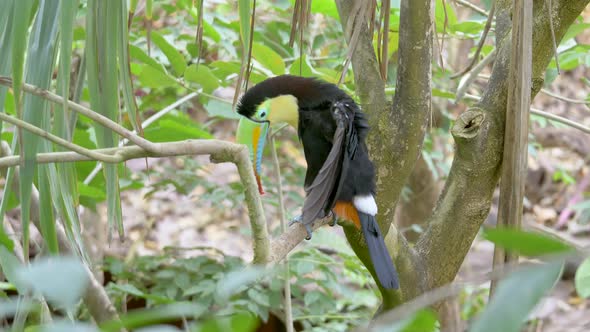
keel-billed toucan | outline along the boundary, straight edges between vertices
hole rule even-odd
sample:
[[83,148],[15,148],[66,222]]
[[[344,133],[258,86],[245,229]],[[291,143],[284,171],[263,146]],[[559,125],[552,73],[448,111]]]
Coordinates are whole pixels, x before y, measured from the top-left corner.
[[306,193],[302,214],[298,219],[307,229],[309,239],[311,236],[311,225],[316,219],[325,217],[333,213],[339,218],[353,222],[363,233],[377,277],[383,288],[398,288],[398,276],[385,245],[383,237],[375,218],[377,207],[374,197],[375,191],[375,176],[374,167],[369,158],[365,140],[369,128],[364,115],[353,99],[335,85],[316,79],[284,75],[267,79],[247,91],[241,98],[237,108],[238,113],[244,116],[240,121],[237,136],[238,142],[249,145],[260,192],[263,193],[259,175],[263,148],[270,123],[287,123],[297,129],[299,137],[303,145],[307,168],[304,185]]

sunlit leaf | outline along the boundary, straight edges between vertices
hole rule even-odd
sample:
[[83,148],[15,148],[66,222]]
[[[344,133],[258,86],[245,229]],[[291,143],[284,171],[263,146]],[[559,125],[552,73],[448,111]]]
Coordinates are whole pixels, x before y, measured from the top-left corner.
[[152,40],[157,47],[164,53],[170,63],[174,73],[178,76],[182,75],[187,67],[185,57],[171,44],[165,39],[162,35],[155,31],[153,31],[151,36]]
[[209,68],[202,64],[198,65],[194,64],[189,66],[184,74],[184,77],[186,81],[199,84],[203,89],[204,92],[208,93],[212,93],[219,85],[217,77],[213,74]]
[[205,107],[209,115],[213,117],[218,117],[232,119],[240,119],[240,115],[236,112],[233,111],[230,103],[217,100],[211,98]]
[[269,47],[263,44],[255,42],[253,45],[252,52],[253,58],[266,68],[270,69],[275,75],[281,75],[285,73],[285,64],[281,56]]
[[142,85],[146,87],[155,88],[160,88],[172,86],[177,86],[178,82],[171,76],[153,67],[148,65],[144,65],[140,74],[139,75],[139,79]]
[[289,73],[292,75],[307,77],[313,76],[313,69],[311,64],[308,59],[308,57],[304,54],[303,56],[294,60],[289,69]]

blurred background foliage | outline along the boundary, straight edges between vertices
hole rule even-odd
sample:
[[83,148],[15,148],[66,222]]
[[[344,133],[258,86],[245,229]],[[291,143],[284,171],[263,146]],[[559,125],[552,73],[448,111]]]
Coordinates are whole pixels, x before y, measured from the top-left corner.
[[[153,325],[141,331],[267,331],[284,329],[282,302],[284,271],[278,268],[265,271],[248,266],[248,254],[232,255],[210,246],[198,248],[199,255],[190,257],[169,246],[152,255],[141,255],[131,242],[146,241],[147,234],[137,237],[125,219],[125,206],[137,191],[144,200],[165,191],[192,197],[191,203],[215,211],[209,219],[227,216],[218,211],[233,211],[229,217],[243,221],[231,231],[248,237],[241,182],[229,175],[220,186],[202,159],[176,158],[163,162],[151,159],[140,162],[148,167],[126,164],[107,166],[103,173],[98,162],[37,165],[31,155],[64,150],[30,135],[22,135],[10,124],[2,122],[1,137],[16,153],[23,152],[26,160],[17,178],[13,167],[4,178],[0,218],[8,217],[1,234],[0,263],[6,281],[0,284],[0,317],[4,326],[31,331],[116,331],[123,325],[130,329]],[[214,138],[232,140],[236,118],[232,105],[244,54],[243,41],[250,20],[251,1],[186,0],[106,1],[9,0],[0,2],[0,75],[42,87],[90,108],[155,142]],[[342,238],[330,229],[318,231],[311,242],[290,256],[294,321],[297,331],[346,331],[369,322],[381,301],[373,280]],[[303,40],[289,46],[294,0],[258,0],[256,6],[249,85],[279,74],[314,76],[337,84],[348,52],[335,3],[331,0],[314,0],[311,4],[312,19]],[[444,180],[451,165],[453,144],[449,132],[453,119],[476,99],[486,83],[479,79],[462,98],[455,92],[464,81],[450,78],[470,62],[483,31],[492,0],[475,1],[476,10],[452,1],[436,0],[435,17],[437,37],[433,70],[433,91],[435,112],[422,155],[427,171],[437,184]],[[64,107],[7,87],[0,87],[1,110],[88,149],[127,144],[90,120]],[[587,13],[572,25],[558,49],[559,75],[556,60],[547,68],[545,85],[548,89],[561,77],[575,81],[585,103],[571,115],[580,121],[588,122],[590,48]],[[104,272],[104,284],[122,320],[94,325],[86,307],[79,302],[88,281],[78,258],[37,259],[28,266],[29,256],[59,252],[55,225],[59,221],[78,257]],[[303,199],[302,182],[305,166],[294,131],[283,130],[277,143],[281,164],[288,216],[294,216]],[[399,1],[391,0],[388,33],[387,94],[394,95],[396,83],[396,57],[399,35]],[[487,286],[465,287],[460,296],[461,319],[470,321],[486,310]],[[437,320],[426,310],[387,331],[437,330]],[[82,229],[99,239],[104,219],[127,244],[118,244],[117,238],[99,244],[106,257],[100,260]],[[572,186],[589,174],[587,164],[581,168],[553,167],[551,179]],[[590,221],[590,201],[585,188],[573,207],[572,223],[584,225]],[[487,238],[508,247],[517,242],[533,248],[548,244],[542,240],[499,234]],[[35,187],[39,191],[41,235],[31,232],[29,202]],[[580,296],[590,296],[590,265],[587,260],[581,267],[575,282]],[[263,199],[272,220],[277,220],[277,189],[271,185]],[[22,263],[12,254],[16,243],[6,224],[23,234]],[[532,116],[534,128],[564,126],[542,117]],[[355,86],[349,69],[340,87],[354,96]],[[553,286],[555,267],[550,265],[549,280],[538,280],[541,293]],[[94,226],[84,225],[81,214],[94,211],[103,217],[94,219]],[[488,56],[495,47],[490,37],[480,52],[480,58]],[[543,145],[530,136],[530,153],[534,158]],[[555,250],[527,252],[532,256],[563,251],[558,245]],[[420,224],[411,224],[401,230],[421,233]],[[274,175],[268,166],[263,183],[273,183]],[[417,199],[409,186],[404,192],[405,200]],[[270,223],[272,235],[279,232],[278,223]],[[520,284],[507,285],[508,293],[517,291]],[[205,218],[200,207],[193,219]],[[520,282],[531,275],[524,273],[516,279]],[[381,48],[375,31],[375,50]],[[119,246],[123,251],[104,249]]]

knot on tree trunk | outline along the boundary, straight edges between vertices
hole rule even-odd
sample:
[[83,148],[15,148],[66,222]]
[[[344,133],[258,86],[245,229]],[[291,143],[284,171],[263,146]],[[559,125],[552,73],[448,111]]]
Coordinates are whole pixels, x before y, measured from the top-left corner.
[[471,139],[475,137],[479,134],[480,128],[486,117],[484,111],[480,108],[474,107],[461,114],[456,121],[454,125],[451,130],[453,136],[457,142],[462,139]]

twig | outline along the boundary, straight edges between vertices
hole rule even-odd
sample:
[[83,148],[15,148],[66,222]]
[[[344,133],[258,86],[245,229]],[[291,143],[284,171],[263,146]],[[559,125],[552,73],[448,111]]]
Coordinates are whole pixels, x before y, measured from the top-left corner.
[[[72,101],[68,101],[69,110],[73,111],[88,117],[103,126],[112,130],[123,137],[128,139],[132,142],[148,151],[155,152],[155,144],[139,136],[134,134],[129,130],[123,127],[106,117],[94,111]],[[32,94],[63,106],[64,98],[49,91],[29,84],[24,83],[22,87],[25,92]],[[0,85],[11,86],[12,84],[12,79],[4,76],[0,76]]]
[[460,80],[459,86],[456,93],[455,103],[459,102],[465,94],[468,88],[473,82],[477,78],[479,77],[479,73],[490,63],[495,59],[496,53],[496,49],[494,49],[480,62],[471,70],[467,76]]
[[[590,134],[590,127],[585,126],[572,120],[544,111],[530,107],[530,113],[564,124],[579,130],[585,133]],[[466,98],[476,101],[480,101],[481,97],[475,95],[469,94],[465,94]]]
[[541,116],[550,120],[556,121],[572,127],[582,131],[588,134],[590,134],[590,127],[585,126],[579,123],[557,115],[544,111],[535,108],[531,108],[530,113]]
[[545,2],[544,3],[547,9],[547,13],[549,21],[552,40],[552,43],[555,61],[556,63],[556,67],[558,74],[561,74],[558,57],[557,46],[557,45],[554,28],[552,10],[552,0],[545,0]]
[[488,34],[491,27],[494,16],[495,8],[495,1],[493,1],[491,9],[488,17],[481,37],[479,42],[475,53],[469,65],[464,69],[458,73],[451,76],[452,79],[454,79],[464,75],[466,73],[473,67],[478,60],[480,54]]
[[590,101],[584,100],[574,99],[563,96],[555,93],[549,90],[543,88],[539,91],[547,95],[557,99],[563,101],[574,104],[580,104],[585,105],[588,107],[590,105]]
[[63,139],[29,123],[13,117],[0,111],[0,119],[32,133],[75,152],[88,157],[94,159],[109,163],[117,162],[115,157],[111,155],[103,154],[94,150],[87,149]]
[[[282,185],[282,181],[279,160],[276,151],[274,136],[275,136],[276,132],[272,132],[270,136],[271,153],[277,179],[278,202],[279,208],[279,217],[282,234],[286,232],[287,228],[285,217],[285,211]],[[289,260],[286,256],[283,263],[285,276],[284,285],[284,300],[283,298],[285,323],[287,332],[294,332],[292,311],[291,294],[290,275]]]
[[469,8],[478,13],[484,16],[488,16],[488,13],[483,9],[465,0],[455,0],[456,3],[468,8]]

